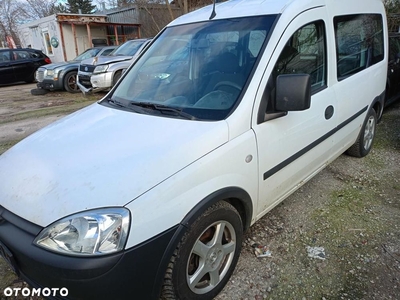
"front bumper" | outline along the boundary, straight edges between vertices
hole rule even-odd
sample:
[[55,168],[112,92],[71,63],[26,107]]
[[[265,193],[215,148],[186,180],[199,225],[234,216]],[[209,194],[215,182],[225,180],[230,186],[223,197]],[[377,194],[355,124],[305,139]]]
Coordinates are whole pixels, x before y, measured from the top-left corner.
[[79,88],[82,92],[84,95],[91,93],[93,88],[90,81],[92,74],[91,72],[87,72],[79,70],[77,76],[77,81],[76,81]]
[[82,84],[80,80],[80,75],[78,74],[76,83],[77,83],[78,88],[81,90],[84,95],[89,94],[92,92],[93,88],[91,87],[87,87],[87,86]]
[[40,88],[48,90],[59,90],[63,89],[63,85],[62,82],[49,79],[44,79],[43,81],[39,82],[37,82],[37,87]]
[[[177,226],[139,245],[116,254],[96,257],[86,257],[68,256],[48,251],[34,245],[33,240],[42,228],[19,217],[0,206],[0,240],[4,254],[8,251],[6,260],[10,262],[18,274],[34,288],[68,288],[68,299],[127,299],[131,298],[140,299],[158,299],[161,286],[156,275],[165,272],[159,268],[165,264],[161,262],[165,255],[165,251],[178,228]],[[60,295],[52,299],[63,299]]]
[[92,74],[89,75],[84,72],[79,71],[81,72],[78,73],[77,84],[81,91],[85,94],[93,93],[107,90],[111,88],[112,86],[112,79],[113,75],[112,72],[108,72],[94,75]]
[[103,73],[97,74],[91,76],[90,80],[94,90],[103,90],[110,89],[112,86],[113,76],[113,72],[107,72]]

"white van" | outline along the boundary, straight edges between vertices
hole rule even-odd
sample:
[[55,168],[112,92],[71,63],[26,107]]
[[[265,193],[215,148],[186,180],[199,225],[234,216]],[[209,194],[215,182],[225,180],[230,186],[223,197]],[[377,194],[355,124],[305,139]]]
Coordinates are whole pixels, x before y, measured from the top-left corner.
[[[0,156],[0,237],[2,253],[18,274],[36,288],[66,288],[70,299],[211,299],[221,291],[234,269],[240,253],[243,233],[254,223],[345,151],[359,157],[367,155],[373,143],[376,122],[382,111],[387,71],[387,27],[383,4],[378,0],[332,0],[232,0],[197,10],[174,21],[162,31],[103,99],[33,134]],[[65,295],[66,290],[60,290],[60,299]]]

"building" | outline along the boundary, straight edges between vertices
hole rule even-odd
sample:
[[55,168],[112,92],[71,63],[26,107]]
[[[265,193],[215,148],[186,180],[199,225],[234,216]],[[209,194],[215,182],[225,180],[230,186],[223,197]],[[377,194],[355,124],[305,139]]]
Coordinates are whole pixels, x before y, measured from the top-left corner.
[[133,14],[130,19],[126,19],[122,22],[110,21],[106,14],[71,14],[59,13],[24,24],[18,27],[18,32],[22,47],[30,47],[41,50],[50,57],[53,62],[57,62],[71,60],[88,48],[98,45],[118,45],[127,40],[141,37],[140,26]]

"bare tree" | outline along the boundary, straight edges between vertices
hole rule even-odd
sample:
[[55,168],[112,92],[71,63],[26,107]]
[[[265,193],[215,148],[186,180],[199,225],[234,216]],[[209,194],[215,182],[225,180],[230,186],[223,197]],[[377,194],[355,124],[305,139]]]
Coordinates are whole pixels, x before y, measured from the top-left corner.
[[135,9],[137,13],[138,21],[141,25],[141,35],[144,37],[150,37],[155,35],[167,24],[173,20],[177,17],[182,14],[182,13],[178,7],[167,0],[101,0],[96,2],[104,3],[108,8],[126,8],[131,7]]
[[[213,0],[175,0],[170,3],[177,5],[181,10],[183,14],[193,11],[197,9],[213,3]],[[217,1],[215,2],[223,2],[221,1],[215,0]]]
[[20,20],[18,3],[14,0],[0,0],[0,11],[2,12],[0,15],[0,24],[1,38],[2,42],[5,42],[7,36],[11,36],[14,40],[16,44],[20,43],[17,33],[17,29],[18,21]]
[[11,36],[14,40],[16,44],[20,44],[19,38],[17,34],[17,29],[18,25],[26,22],[39,19],[53,14],[61,11],[62,7],[58,4],[57,5],[57,0],[0,0],[0,11],[2,12],[0,15],[0,40],[4,42],[6,36]]
[[[191,11],[206,5],[212,4],[214,0],[137,0],[99,0],[98,2],[106,3],[106,6],[116,8],[135,7],[138,11],[139,20],[142,25],[141,30],[142,35],[147,37],[156,35],[162,28],[177,17]],[[216,2],[221,2],[221,0],[216,0]]]
[[385,5],[386,10],[388,14],[395,13],[399,13],[400,11],[400,0],[383,0],[383,4]]
[[135,0],[135,4],[139,12],[139,20],[142,25],[141,30],[143,36],[148,37],[156,35],[162,28],[178,16],[179,14],[178,12],[175,16],[173,10],[170,5],[171,4],[166,5],[166,0],[149,1],[147,0]]
[[53,14],[59,11],[58,10],[57,0],[49,0],[45,1],[41,0],[24,0],[26,1],[21,1],[19,7],[21,11],[25,14],[24,16],[29,19],[39,19]]
[[399,30],[400,24],[400,0],[383,0],[383,2],[385,6],[387,14],[388,26],[389,31],[397,32]]

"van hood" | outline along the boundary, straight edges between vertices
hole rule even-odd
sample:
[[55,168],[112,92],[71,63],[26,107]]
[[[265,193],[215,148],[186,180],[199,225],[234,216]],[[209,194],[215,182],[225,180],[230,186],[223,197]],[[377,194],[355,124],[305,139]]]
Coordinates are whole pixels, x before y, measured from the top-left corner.
[[[100,57],[102,56],[98,57],[97,56],[97,60],[96,65],[101,65],[118,62],[123,61],[131,60],[134,56],[108,56]],[[94,61],[93,58],[89,58],[91,59],[86,59],[81,62],[81,65],[94,65],[93,62]]]
[[147,115],[113,109],[96,103],[42,129],[28,137],[0,156],[0,204],[8,210],[29,221],[44,227],[57,220],[71,214],[89,209],[113,206],[123,206],[141,195],[159,183],[228,141],[228,126],[225,121],[211,122],[194,121]]

